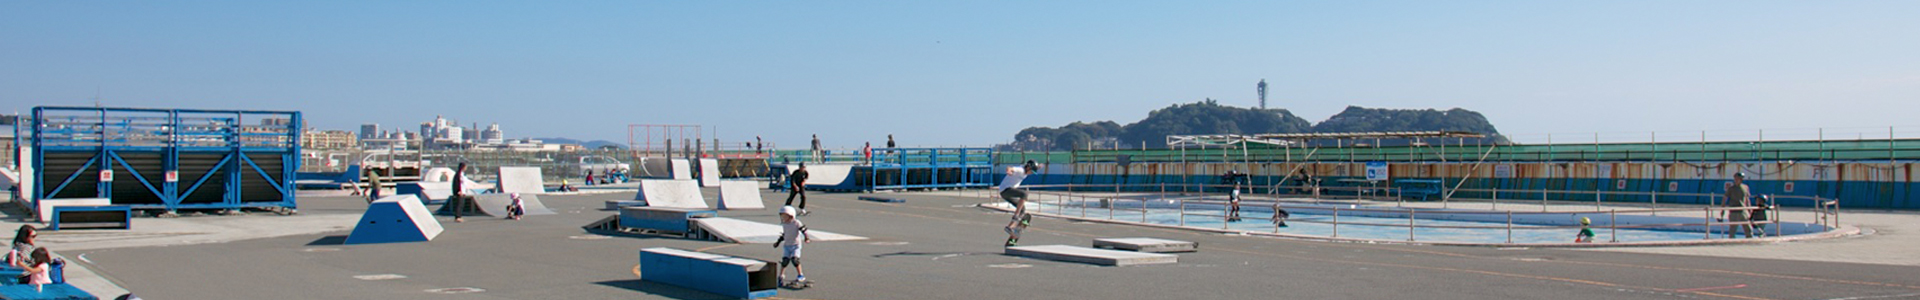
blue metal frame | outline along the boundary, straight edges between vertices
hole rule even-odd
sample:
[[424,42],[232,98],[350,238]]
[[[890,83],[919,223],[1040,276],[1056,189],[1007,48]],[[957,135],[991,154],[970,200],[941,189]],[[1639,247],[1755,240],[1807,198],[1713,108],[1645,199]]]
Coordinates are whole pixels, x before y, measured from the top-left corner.
[[[280,111],[168,109],[77,107],[42,107],[33,108],[30,141],[34,155],[32,163],[36,172],[45,172],[46,153],[91,153],[94,157],[60,181],[39,180],[31,192],[35,201],[60,194],[88,170],[92,169],[128,172],[130,178],[157,198],[160,203],[114,203],[140,209],[229,209],[247,207],[297,207],[294,183],[300,160],[300,146],[303,118],[299,111]],[[179,173],[180,159],[184,154],[218,154],[222,158],[198,178],[178,178],[174,181],[154,182],[147,179],[154,174]],[[242,187],[248,174],[259,175],[280,197],[276,199],[247,199]],[[216,174],[226,175],[218,201],[185,203]],[[158,153],[161,170],[139,169],[136,163],[123,157],[123,153]],[[102,180],[94,186],[97,197],[112,198],[114,185],[131,183]],[[246,125],[243,121],[283,117],[287,122],[284,126]],[[270,172],[254,158],[276,156],[280,159],[279,172]],[[193,180],[192,184],[182,188],[178,179]],[[52,189],[40,188],[51,185]]]
[[[992,174],[993,149],[989,148],[882,148],[873,150],[873,157],[866,162],[870,166],[867,191],[882,190],[928,188],[962,188],[991,186],[990,176],[983,177],[979,174]],[[882,171],[892,171],[893,175],[889,184],[882,184]],[[943,182],[941,175],[943,171],[952,171],[955,178]],[[924,170],[924,177],[913,176],[914,170]],[[990,180],[978,180],[984,178]]]

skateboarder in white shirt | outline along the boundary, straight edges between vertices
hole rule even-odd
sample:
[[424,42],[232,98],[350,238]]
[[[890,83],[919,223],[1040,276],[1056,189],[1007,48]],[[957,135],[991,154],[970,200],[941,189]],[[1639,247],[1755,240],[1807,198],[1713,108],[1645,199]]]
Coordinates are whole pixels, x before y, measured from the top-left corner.
[[809,287],[811,282],[807,280],[800,262],[801,253],[803,244],[811,242],[811,237],[806,226],[797,217],[797,209],[791,206],[783,206],[780,211],[781,223],[783,230],[778,240],[774,243],[774,247],[784,249],[777,274],[778,280],[784,281],[784,270],[787,265],[791,264],[795,269],[798,275],[794,282],[784,285],[793,288],[802,288]]
[[1008,168],[1006,177],[997,188],[1000,189],[1000,194],[1004,201],[1008,202],[1014,210],[1013,218],[1004,230],[1010,235],[1005,245],[1012,246],[1016,245],[1021,234],[1030,224],[1031,215],[1027,214],[1024,203],[1028,196],[1025,190],[1019,187],[1026,177],[1039,171],[1041,167],[1030,159],[1022,166]]

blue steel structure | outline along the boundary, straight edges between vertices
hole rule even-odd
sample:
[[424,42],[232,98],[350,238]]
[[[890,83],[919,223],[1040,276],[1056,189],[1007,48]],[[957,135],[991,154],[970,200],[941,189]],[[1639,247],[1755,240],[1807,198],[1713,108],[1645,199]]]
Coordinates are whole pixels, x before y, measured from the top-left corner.
[[30,138],[36,181],[32,199],[76,198],[111,198],[114,205],[125,205],[137,209],[234,209],[248,207],[296,208],[295,171],[299,169],[300,141],[303,122],[301,112],[77,107],[35,107],[32,112]]
[[873,150],[873,155],[865,168],[855,167],[855,178],[866,177],[863,183],[868,191],[879,190],[957,188],[986,187],[991,186],[993,155],[993,150],[989,148],[882,148]]

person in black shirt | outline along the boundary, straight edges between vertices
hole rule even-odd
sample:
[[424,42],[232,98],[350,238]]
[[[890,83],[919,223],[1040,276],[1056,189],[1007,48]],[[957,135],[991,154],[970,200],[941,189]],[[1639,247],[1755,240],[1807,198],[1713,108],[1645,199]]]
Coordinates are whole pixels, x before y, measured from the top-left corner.
[[893,135],[889,134],[888,139],[886,145],[887,148],[896,148],[896,143],[895,143]]
[[466,163],[462,162],[457,166],[452,177],[451,185],[452,193],[445,205],[450,206],[450,210],[454,217],[454,222],[464,222],[463,216],[463,212],[467,207],[466,202],[467,192],[463,190],[464,172],[467,167]]
[[791,173],[788,177],[790,185],[789,189],[790,193],[785,205],[792,206],[795,197],[798,196],[801,204],[797,207],[800,211],[800,215],[806,215],[810,213],[806,210],[805,183],[809,176],[804,163],[801,163],[796,170]]

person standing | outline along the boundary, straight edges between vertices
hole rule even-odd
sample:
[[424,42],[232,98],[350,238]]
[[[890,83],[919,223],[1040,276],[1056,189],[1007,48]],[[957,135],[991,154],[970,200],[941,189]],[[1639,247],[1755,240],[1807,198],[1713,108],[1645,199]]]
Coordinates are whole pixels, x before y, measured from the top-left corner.
[[760,136],[756,136],[754,144],[755,153],[758,154],[762,153],[762,151],[764,144]]
[[889,148],[896,148],[896,144],[894,138],[892,134],[888,134],[887,139],[886,147]]
[[1732,184],[1727,187],[1724,195],[1726,199],[1725,207],[1732,208],[1724,211],[1728,224],[1727,234],[1729,238],[1733,238],[1736,229],[1747,238],[1752,238],[1753,236],[1749,222],[1747,207],[1749,203],[1747,198],[1751,196],[1750,189],[1744,182],[1745,175],[1743,171],[1734,175]]
[[1222,178],[1223,184],[1228,185],[1230,189],[1229,194],[1229,208],[1226,217],[1226,221],[1231,222],[1236,222],[1241,220],[1240,213],[1240,194],[1241,184],[1239,179],[1240,175],[1234,170],[1229,170]]
[[809,175],[806,169],[805,163],[800,163],[798,168],[788,175],[789,187],[790,193],[785,205],[792,206],[796,195],[800,200],[800,204],[798,207],[802,216],[808,214],[805,208],[807,202],[805,193],[806,181]]
[[812,136],[811,147],[811,153],[815,162],[820,162],[824,159],[824,155],[821,142],[816,133]]
[[867,142],[862,149],[862,154],[864,158],[864,163],[871,164],[873,154],[872,151],[871,143]]
[[464,188],[463,183],[465,180],[464,173],[467,167],[466,163],[462,162],[455,169],[451,184],[452,192],[445,205],[449,207],[455,222],[464,222],[463,214],[467,207],[467,199],[469,193]]
[[382,184],[380,174],[376,171],[368,171],[368,190],[367,194],[369,203],[376,201],[381,198],[381,194]]

